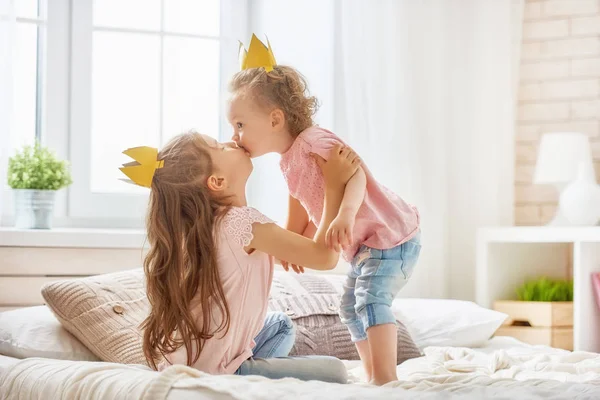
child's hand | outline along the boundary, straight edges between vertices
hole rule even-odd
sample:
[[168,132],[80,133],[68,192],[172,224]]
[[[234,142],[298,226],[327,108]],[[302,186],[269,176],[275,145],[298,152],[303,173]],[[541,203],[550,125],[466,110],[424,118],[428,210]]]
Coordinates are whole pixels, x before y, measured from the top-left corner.
[[290,264],[286,261],[280,260],[280,262],[285,271],[288,272],[290,267],[298,274],[300,274],[304,273],[304,267],[293,264]]
[[355,218],[354,216],[341,210],[332,222],[328,229],[326,236],[326,243],[328,248],[332,248],[339,252],[343,249],[345,249],[353,243],[352,233],[354,228]]
[[329,159],[326,161],[318,155],[311,153],[311,154],[321,169],[326,183],[328,185],[334,185],[338,184],[345,185],[355,173],[361,164],[360,158],[358,156],[350,147],[344,146],[341,144],[337,144],[331,149]]

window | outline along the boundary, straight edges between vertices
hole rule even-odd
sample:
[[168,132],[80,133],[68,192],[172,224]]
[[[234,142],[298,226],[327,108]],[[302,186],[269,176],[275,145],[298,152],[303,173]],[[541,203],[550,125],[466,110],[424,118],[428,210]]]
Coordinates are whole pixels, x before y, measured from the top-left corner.
[[15,39],[13,51],[13,58],[12,119],[11,151],[25,144],[32,144],[36,138],[41,139],[43,128],[43,113],[45,53],[46,0],[18,0],[15,5],[16,22],[14,34]]
[[[60,191],[55,208],[58,226],[107,226],[140,227],[147,202],[147,190],[123,183],[118,167],[129,159],[120,153],[128,147],[143,145],[160,146],[176,134],[192,128],[218,137],[228,137],[230,130],[225,118],[223,93],[228,78],[239,69],[237,54],[239,38],[248,38],[248,0],[0,0],[0,79],[0,175],[4,175],[6,158],[12,149],[39,138],[71,162],[74,182],[68,189]],[[0,214],[10,218],[13,211],[12,194],[5,184],[0,193]]]
[[0,216],[13,214],[12,195],[6,181],[7,160],[15,150],[26,144],[33,144],[37,137],[40,141],[46,132],[45,122],[46,62],[47,0],[0,0],[0,180]]
[[193,128],[218,138],[220,125],[220,76],[221,2],[217,0],[79,0],[72,3],[73,10],[72,27],[71,124],[70,135],[71,157],[74,177],[69,204],[70,215],[77,217],[100,217],[139,218],[145,209],[147,190],[119,181],[123,177],[118,168],[123,162],[131,161],[120,152],[129,147],[144,145],[159,147],[176,134]]

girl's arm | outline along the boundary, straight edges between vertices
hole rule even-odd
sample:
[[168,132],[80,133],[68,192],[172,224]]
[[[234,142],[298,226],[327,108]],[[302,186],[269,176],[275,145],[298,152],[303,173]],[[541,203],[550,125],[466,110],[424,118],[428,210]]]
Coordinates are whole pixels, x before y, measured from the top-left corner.
[[285,228],[288,230],[300,234],[302,234],[308,226],[309,220],[307,212],[301,204],[299,200],[290,195],[289,196],[288,214]]
[[345,186],[348,181],[357,170],[360,162],[358,156],[349,148],[342,148],[338,145],[332,149],[331,155],[328,162],[319,157],[317,161],[323,172],[326,187],[325,194],[324,214],[315,238],[311,240],[296,233],[288,231],[275,224],[253,224],[253,239],[249,247],[269,254],[281,260],[285,260],[290,263],[314,269],[323,270],[333,269],[338,263],[340,247],[329,248],[327,234],[328,227],[337,214],[343,197]]
[[317,228],[312,221],[309,221],[306,228],[302,234],[304,236],[308,238],[314,238],[315,235],[317,231]]
[[367,180],[366,175],[363,169],[359,168],[352,178],[348,181],[339,211],[337,216],[332,223],[329,229],[332,240],[333,246],[341,246],[344,248],[351,245],[353,241],[352,233],[354,228],[355,218],[358,211],[364,200]]
[[[314,236],[314,232],[309,236],[305,233],[312,224],[309,220],[307,212],[301,204],[299,200],[290,195],[289,196],[288,214],[285,228],[286,230],[311,238]],[[286,260],[281,260],[281,266],[288,272],[290,265],[295,272],[299,273],[303,273],[303,268],[294,264],[289,264]]]

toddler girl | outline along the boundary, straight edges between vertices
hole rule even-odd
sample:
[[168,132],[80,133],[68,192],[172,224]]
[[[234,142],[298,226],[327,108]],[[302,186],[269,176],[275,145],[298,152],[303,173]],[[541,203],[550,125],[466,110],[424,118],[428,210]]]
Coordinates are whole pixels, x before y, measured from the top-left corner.
[[[397,336],[394,315],[390,308],[393,299],[411,276],[420,252],[419,212],[397,195],[378,183],[364,164],[347,184],[339,211],[328,228],[327,234],[336,250],[343,249],[344,258],[351,263],[340,309],[341,319],[347,326],[356,345],[369,379],[373,384],[383,384],[396,379]],[[312,119],[317,107],[317,100],[308,94],[306,81],[295,69],[285,66],[271,65],[266,67],[246,68],[235,75],[230,83],[229,119],[234,131],[232,139],[254,158],[273,151],[281,154],[280,167],[289,189],[289,209],[287,229],[311,237],[317,226],[323,226],[326,183],[317,164],[310,154],[315,153],[327,159],[330,148],[343,142],[333,133],[314,124]],[[310,267],[282,257],[282,265],[292,264]]]

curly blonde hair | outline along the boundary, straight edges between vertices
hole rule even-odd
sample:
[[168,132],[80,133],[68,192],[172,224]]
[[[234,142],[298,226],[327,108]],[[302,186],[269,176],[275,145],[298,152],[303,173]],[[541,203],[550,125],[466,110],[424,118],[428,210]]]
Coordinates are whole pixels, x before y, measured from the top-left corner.
[[263,107],[276,107],[283,111],[290,133],[295,137],[301,132],[314,124],[313,117],[319,106],[318,99],[310,95],[305,77],[292,67],[286,66],[275,66],[272,71],[268,72],[263,68],[252,68],[241,71],[234,75],[229,85],[229,89],[232,93],[252,97]]

